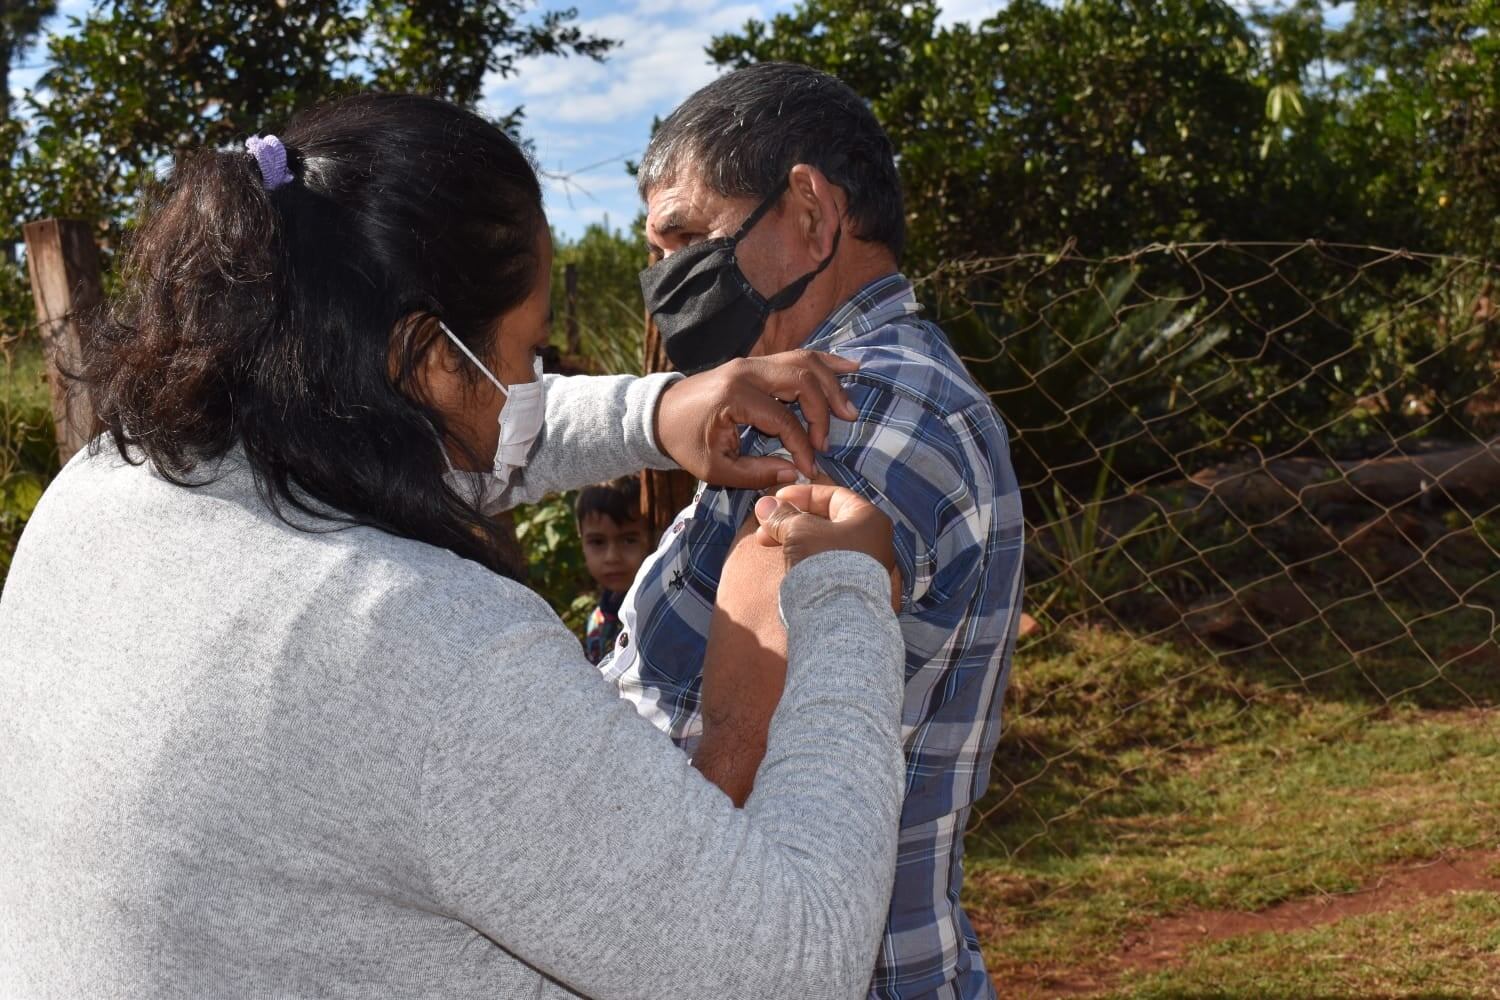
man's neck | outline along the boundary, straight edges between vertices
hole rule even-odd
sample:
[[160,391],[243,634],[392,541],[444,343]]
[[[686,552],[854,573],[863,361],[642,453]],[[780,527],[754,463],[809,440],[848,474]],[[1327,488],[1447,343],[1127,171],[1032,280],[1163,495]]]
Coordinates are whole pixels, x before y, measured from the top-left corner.
[[879,258],[872,257],[858,262],[838,275],[839,280],[832,306],[823,315],[830,315],[849,301],[863,288],[875,281],[898,272],[898,267],[894,258],[888,251],[883,251]]
[[883,245],[845,239],[846,250],[839,253],[826,272],[813,282],[802,302],[782,315],[783,321],[761,339],[762,353],[773,353],[801,348],[832,314],[848,302],[862,289],[876,280],[898,272],[899,268],[894,255]]

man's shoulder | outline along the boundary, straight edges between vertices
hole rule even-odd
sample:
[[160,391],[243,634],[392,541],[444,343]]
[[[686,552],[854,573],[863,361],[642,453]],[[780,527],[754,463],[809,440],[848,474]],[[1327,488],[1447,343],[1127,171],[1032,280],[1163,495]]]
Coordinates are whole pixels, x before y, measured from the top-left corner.
[[[846,392],[859,414],[855,420],[832,419],[826,446],[819,458],[820,468],[835,482],[902,509],[941,506],[945,498],[987,495],[992,488],[989,451],[1006,448],[1003,426],[988,396],[976,385],[938,327],[911,317],[838,339],[827,350],[860,363],[860,370],[840,377]],[[782,443],[751,430],[748,445],[754,453],[781,453]]]
[[861,396],[892,397],[924,410],[933,419],[942,421],[970,408],[994,412],[992,402],[971,376],[944,331],[933,322],[909,315],[839,339],[828,347],[831,353],[860,362],[860,370],[843,378],[847,388]]

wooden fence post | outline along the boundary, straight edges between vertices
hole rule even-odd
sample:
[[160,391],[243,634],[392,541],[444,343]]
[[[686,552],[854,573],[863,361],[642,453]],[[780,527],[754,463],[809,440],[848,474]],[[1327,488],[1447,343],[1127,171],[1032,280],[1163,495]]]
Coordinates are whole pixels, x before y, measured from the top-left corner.
[[75,220],[48,219],[24,225],[23,230],[27,250],[28,268],[44,352],[60,461],[64,464],[98,432],[99,427],[86,393],[66,375],[81,370],[83,337],[81,318],[103,301],[99,254],[89,224]]
[[581,341],[578,317],[578,271],[576,263],[566,263],[564,272],[565,286],[566,334],[567,353],[576,359],[581,351]]
[[[642,517],[649,529],[658,536],[670,525],[676,514],[691,502],[697,486],[695,478],[687,472],[646,470],[643,474],[641,495]],[[673,370],[665,352],[658,329],[647,311],[645,316],[644,365],[647,374]]]

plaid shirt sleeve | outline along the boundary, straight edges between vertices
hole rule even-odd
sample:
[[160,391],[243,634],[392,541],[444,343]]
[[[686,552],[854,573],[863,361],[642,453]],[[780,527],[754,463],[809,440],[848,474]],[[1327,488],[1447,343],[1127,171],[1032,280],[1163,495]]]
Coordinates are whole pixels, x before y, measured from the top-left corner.
[[[819,467],[830,479],[863,495],[892,519],[903,586],[901,621],[906,647],[906,683],[902,727],[908,761],[908,780],[892,910],[873,977],[871,997],[877,999],[966,1000],[993,996],[974,932],[957,903],[963,830],[970,805],[983,792],[999,728],[998,715],[1020,594],[1020,505],[1005,457],[993,452],[1004,431],[987,400],[956,409],[939,409],[908,387],[858,373],[845,379],[846,390],[860,413],[853,422],[835,421]],[[746,444],[757,454],[784,454],[778,442],[757,437]],[[992,642],[968,643],[976,635],[990,635]]]
[[[949,618],[942,611],[956,598],[966,598],[980,570],[988,517],[975,495],[974,476],[953,419],[941,415],[901,388],[857,374],[844,378],[845,390],[860,414],[854,421],[831,421],[827,449],[817,457],[820,470],[834,482],[860,494],[891,518],[895,531],[895,549],[903,587],[902,615],[910,619]],[[753,453],[789,456],[778,441],[754,433],[747,449]],[[913,647],[908,643],[908,665],[923,663],[934,651]]]

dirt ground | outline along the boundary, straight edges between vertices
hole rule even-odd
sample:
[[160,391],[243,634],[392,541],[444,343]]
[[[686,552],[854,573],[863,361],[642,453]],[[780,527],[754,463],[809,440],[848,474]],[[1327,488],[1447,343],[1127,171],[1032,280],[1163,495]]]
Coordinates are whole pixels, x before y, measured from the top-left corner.
[[1203,911],[1158,919],[1127,935],[1120,949],[1105,962],[1084,969],[1059,966],[1008,969],[996,986],[1000,996],[1038,1000],[1085,997],[1111,989],[1126,973],[1159,971],[1180,965],[1193,948],[1243,935],[1297,931],[1334,923],[1353,917],[1399,910],[1420,900],[1455,892],[1481,891],[1500,894],[1500,849],[1478,849],[1454,853],[1426,863],[1389,868],[1360,890],[1290,900],[1257,912]]

